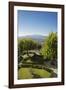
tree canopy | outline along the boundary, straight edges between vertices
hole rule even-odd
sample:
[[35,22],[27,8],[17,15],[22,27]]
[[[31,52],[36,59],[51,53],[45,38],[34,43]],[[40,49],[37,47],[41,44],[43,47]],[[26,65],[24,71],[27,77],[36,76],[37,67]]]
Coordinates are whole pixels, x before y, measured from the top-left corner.
[[44,44],[43,44],[41,49],[40,52],[43,56],[45,59],[54,60],[58,59],[57,58],[57,33],[52,33],[54,32],[50,33],[49,35],[44,42]]
[[41,48],[41,44],[40,44],[36,41],[32,39],[28,38],[30,39],[27,38],[23,38],[25,39],[21,39],[18,43],[18,53],[21,54],[23,53],[23,51],[33,50],[36,49],[34,50],[39,49]]

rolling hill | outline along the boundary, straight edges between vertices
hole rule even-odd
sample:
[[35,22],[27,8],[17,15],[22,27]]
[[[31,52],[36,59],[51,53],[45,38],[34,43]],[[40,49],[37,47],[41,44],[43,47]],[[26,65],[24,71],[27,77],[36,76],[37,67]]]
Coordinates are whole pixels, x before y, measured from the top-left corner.
[[19,37],[17,38],[21,39],[26,38],[30,38],[39,42],[43,42],[46,38],[48,36],[38,35],[28,35]]

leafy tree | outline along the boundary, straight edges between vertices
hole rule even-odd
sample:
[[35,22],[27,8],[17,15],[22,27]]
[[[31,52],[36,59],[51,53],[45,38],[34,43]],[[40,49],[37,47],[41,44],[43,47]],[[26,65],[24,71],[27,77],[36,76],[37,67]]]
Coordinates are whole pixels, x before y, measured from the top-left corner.
[[57,60],[57,33],[52,33],[54,32],[50,33],[48,37],[46,39],[40,51],[41,54],[43,55],[44,59],[55,60]]
[[23,57],[24,52],[25,53],[29,56],[31,56],[29,54],[29,50],[33,50],[36,49],[34,50],[40,49],[41,45],[36,41],[31,39],[26,38],[22,39],[18,39],[18,63],[20,68],[20,63],[24,60]]
[[40,48],[39,47],[39,46],[37,42],[31,39],[23,38],[25,39],[20,40],[18,46],[18,51],[19,55],[23,53],[23,51],[27,51],[28,56],[29,55],[28,51],[31,50]]

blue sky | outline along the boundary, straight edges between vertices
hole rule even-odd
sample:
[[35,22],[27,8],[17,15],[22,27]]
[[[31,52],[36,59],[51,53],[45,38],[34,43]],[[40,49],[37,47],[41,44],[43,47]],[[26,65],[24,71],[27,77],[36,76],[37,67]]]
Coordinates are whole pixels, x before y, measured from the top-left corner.
[[17,22],[18,26],[18,37],[22,36],[31,35],[37,35],[35,34],[39,35],[43,35],[46,36],[51,32],[57,32],[57,12],[52,12],[38,11],[30,11],[22,10],[18,10],[18,14],[17,19],[18,17],[18,24]]

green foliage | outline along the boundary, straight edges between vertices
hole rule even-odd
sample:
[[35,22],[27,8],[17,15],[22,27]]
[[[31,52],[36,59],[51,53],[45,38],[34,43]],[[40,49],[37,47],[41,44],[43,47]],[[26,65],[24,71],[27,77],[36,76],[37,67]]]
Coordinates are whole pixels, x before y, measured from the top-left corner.
[[26,52],[29,57],[29,50],[32,50],[40,48],[40,45],[35,41],[31,39],[23,38],[25,39],[22,39],[18,40],[18,63],[19,63],[23,60],[22,56],[25,52],[26,50]]
[[54,32],[50,33],[46,40],[45,41],[40,51],[40,52],[44,57],[44,59],[55,60],[57,59],[57,33],[52,33]]
[[27,51],[28,56],[29,55],[28,50],[36,50],[41,48],[41,45],[36,41],[29,38],[30,39],[25,38],[23,39],[21,39],[18,43],[18,55],[22,55],[23,53],[23,51]]
[[22,51],[26,50],[30,50],[38,48],[38,43],[35,41],[34,40],[25,38],[25,39],[20,40],[19,44],[18,45],[19,49],[21,49],[21,51],[24,50]]

